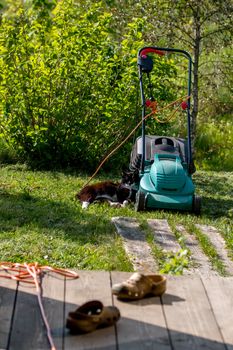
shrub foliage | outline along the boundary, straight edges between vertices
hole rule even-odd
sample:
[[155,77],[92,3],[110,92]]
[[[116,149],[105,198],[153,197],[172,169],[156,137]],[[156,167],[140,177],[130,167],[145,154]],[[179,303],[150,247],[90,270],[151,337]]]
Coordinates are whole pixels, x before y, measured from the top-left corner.
[[[137,62],[137,51],[143,44],[142,35],[143,19],[131,19],[121,39],[115,37],[112,28],[112,14],[104,9],[102,2],[50,1],[31,0],[24,3],[16,1],[12,3],[2,20],[1,33],[1,56],[0,67],[3,72],[0,89],[2,104],[2,114],[0,120],[1,133],[9,144],[13,146],[22,159],[37,168],[48,168],[60,166],[78,166],[93,170],[107,152],[128,134],[135,124],[135,108],[138,93]],[[172,75],[175,71],[171,62],[165,60],[157,64],[157,74],[162,77],[166,72]],[[164,98],[166,87],[157,81],[157,98]],[[124,160],[124,151],[116,153],[114,160],[115,164],[121,164]],[[127,155],[130,150],[126,147]]]

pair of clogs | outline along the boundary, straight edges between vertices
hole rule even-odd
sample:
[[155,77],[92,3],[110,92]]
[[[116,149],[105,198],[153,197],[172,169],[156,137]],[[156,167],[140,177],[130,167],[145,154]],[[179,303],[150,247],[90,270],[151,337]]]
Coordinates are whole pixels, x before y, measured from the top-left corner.
[[[113,306],[104,306],[99,300],[94,300],[86,303],[81,306],[74,311],[69,313],[68,315],[66,327],[70,330],[71,333],[88,333],[97,329],[114,325],[120,318],[120,313],[117,307]],[[123,300],[138,300],[148,296],[161,296],[166,290],[166,277],[161,275],[144,275],[140,273],[134,273],[128,280],[118,284],[113,285],[112,290],[112,294],[117,296],[118,299]]]

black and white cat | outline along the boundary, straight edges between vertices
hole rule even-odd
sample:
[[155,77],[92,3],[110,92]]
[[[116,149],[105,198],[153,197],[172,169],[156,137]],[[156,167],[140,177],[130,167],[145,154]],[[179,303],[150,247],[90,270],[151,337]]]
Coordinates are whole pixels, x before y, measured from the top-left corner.
[[137,178],[137,173],[128,171],[123,171],[122,175],[122,179],[121,183],[116,183],[109,181],[100,182],[95,184],[85,186],[80,192],[76,194],[76,198],[82,203],[82,208],[87,209],[89,205],[96,201],[108,201],[111,206],[121,207],[125,207],[130,202],[135,200],[134,192],[131,188],[131,184],[135,182]]

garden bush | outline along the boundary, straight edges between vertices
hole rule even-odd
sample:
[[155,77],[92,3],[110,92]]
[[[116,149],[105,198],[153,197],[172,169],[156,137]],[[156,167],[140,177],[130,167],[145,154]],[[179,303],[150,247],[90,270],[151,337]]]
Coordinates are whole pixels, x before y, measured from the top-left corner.
[[[104,9],[102,2],[85,1],[81,3],[73,1],[47,1],[31,0],[24,4],[20,1],[14,2],[3,17],[1,26],[0,67],[3,72],[0,89],[2,103],[0,120],[1,136],[14,148],[21,159],[36,168],[50,168],[71,166],[93,170],[104,156],[129,133],[140,117],[135,116],[135,108],[138,92],[137,61],[137,51],[142,45],[143,20],[133,18],[127,27],[121,41],[114,37],[111,25],[112,15]],[[168,59],[157,63],[157,75],[162,76],[166,73],[175,74],[174,66]],[[116,167],[123,163],[128,156],[131,145],[126,145],[124,149],[116,154],[112,161]],[[157,81],[157,98],[164,98],[167,84]]]

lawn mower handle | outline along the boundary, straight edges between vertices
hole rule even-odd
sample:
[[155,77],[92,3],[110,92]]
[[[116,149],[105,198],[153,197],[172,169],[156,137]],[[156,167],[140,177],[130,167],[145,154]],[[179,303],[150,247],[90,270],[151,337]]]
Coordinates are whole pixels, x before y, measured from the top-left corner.
[[[168,53],[176,53],[181,54],[188,59],[188,84],[187,88],[189,97],[191,94],[192,62],[192,59],[190,55],[187,51],[179,49],[167,48],[151,46],[141,48],[138,52],[138,58],[145,56],[149,53],[153,53],[162,56]],[[140,86],[142,105],[143,106],[142,113],[142,142],[142,172],[144,172],[145,150],[145,121],[144,119],[146,111],[145,110],[145,98],[143,89],[142,78],[142,70],[139,64],[139,74]],[[187,142],[188,148],[188,168],[192,163],[192,159],[191,136],[191,132],[190,109],[190,97],[187,101],[187,136],[188,144]]]

